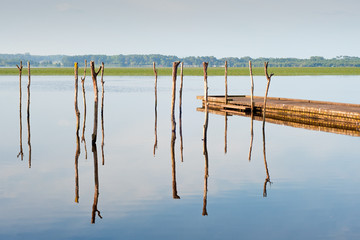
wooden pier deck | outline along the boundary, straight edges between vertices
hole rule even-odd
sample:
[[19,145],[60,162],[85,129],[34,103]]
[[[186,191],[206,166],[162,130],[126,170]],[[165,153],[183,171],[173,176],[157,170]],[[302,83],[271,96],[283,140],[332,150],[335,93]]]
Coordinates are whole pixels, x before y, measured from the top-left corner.
[[[268,97],[266,107],[266,121],[278,124],[329,132],[356,136],[360,136],[360,104],[352,104],[329,102],[296,99],[280,98],[276,98]],[[210,113],[233,115],[250,116],[251,108],[251,96],[239,95],[237,96],[228,96],[228,102],[225,103],[225,96],[208,96],[208,109]],[[254,111],[256,120],[262,120],[262,112],[264,101],[263,97],[254,97]],[[202,100],[202,108],[198,108],[198,111],[204,111],[204,104],[203,95],[196,98]]]

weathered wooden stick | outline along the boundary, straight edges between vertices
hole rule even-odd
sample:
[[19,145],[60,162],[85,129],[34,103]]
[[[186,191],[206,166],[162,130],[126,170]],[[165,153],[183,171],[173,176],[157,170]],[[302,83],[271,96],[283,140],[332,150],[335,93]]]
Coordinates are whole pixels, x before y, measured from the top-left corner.
[[104,105],[104,82],[103,78],[104,72],[104,62],[102,62],[101,71],[101,80],[102,90],[101,107],[101,119],[102,137],[101,149],[102,155],[102,165],[106,164],[105,163],[104,152],[104,117],[103,113]]
[[207,62],[203,62],[204,80],[204,95],[205,113],[205,121],[203,127],[203,140],[205,143],[207,139],[207,135],[208,119],[208,94],[207,77],[207,70],[208,64]]
[[153,155],[155,156],[155,154],[157,147],[157,142],[158,144],[157,137],[157,72],[155,64],[155,62],[153,62],[153,69],[155,76],[155,82],[154,86],[155,85],[154,89],[155,93],[155,120],[154,127],[155,139],[153,151]]
[[92,79],[93,83],[94,93],[94,124],[92,138],[92,144],[95,144],[96,142],[97,136],[98,118],[98,91],[97,80],[97,76],[101,69],[101,66],[97,72],[95,70],[94,61],[91,61],[90,63]]
[[28,77],[27,94],[27,121],[28,139],[29,157],[29,168],[31,168],[31,152],[32,150],[31,145],[31,141],[30,124],[30,89],[31,79],[30,66],[30,62],[28,60]]
[[180,61],[176,61],[178,62],[173,62],[172,75],[172,95],[171,106],[171,110],[172,128],[172,132],[176,132],[175,112],[175,106],[176,90],[176,86],[177,70],[178,66],[180,63]]
[[21,159],[22,160],[23,160],[23,156],[22,139],[22,96],[21,81],[23,65],[22,66],[22,61],[20,61],[20,66],[16,65],[19,71],[19,110],[20,128],[20,150],[17,156],[18,158],[20,155]]
[[76,130],[77,134],[79,134],[80,122],[80,112],[78,108],[78,64],[76,61],[74,64],[75,83],[75,98],[74,103],[75,107],[76,119]]
[[87,150],[85,136],[86,118],[86,104],[85,87],[85,82],[86,74],[87,62],[85,59],[84,70],[84,75],[81,79],[82,89],[83,102],[84,110],[83,124],[82,135],[81,142],[84,142],[85,154],[85,159],[87,159]]
[[182,99],[183,81],[183,62],[181,62],[181,70],[180,72],[181,78],[179,94],[179,126],[180,142],[180,146],[181,162],[183,162],[183,145],[182,128]]
[[228,64],[226,60],[225,63],[225,102],[227,105],[228,101],[228,87],[227,80],[228,68]]
[[252,64],[250,60],[249,62],[249,69],[251,81],[251,112],[253,112],[254,108],[254,102],[253,98],[254,92],[254,84],[253,77],[252,68]]
[[266,109],[266,104],[268,92],[271,79],[271,77],[275,74],[271,73],[269,77],[268,72],[268,62],[264,62],[264,65],[265,75],[267,79],[267,85],[265,94],[264,99],[263,116],[263,121],[265,121]]

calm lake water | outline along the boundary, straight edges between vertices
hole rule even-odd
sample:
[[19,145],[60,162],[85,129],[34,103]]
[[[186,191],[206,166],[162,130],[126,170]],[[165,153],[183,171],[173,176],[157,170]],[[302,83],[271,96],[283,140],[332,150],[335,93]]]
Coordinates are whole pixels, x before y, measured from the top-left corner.
[[[27,105],[27,75],[22,78],[22,138],[23,160],[18,155],[20,148],[19,85],[18,76],[0,76],[1,133],[0,144],[0,202],[1,206],[0,225],[0,239],[257,239],[359,239],[360,235],[360,173],[360,139],[355,137],[265,123],[267,165],[271,183],[266,183],[267,171],[264,163],[262,122],[254,121],[254,142],[251,162],[248,161],[251,118],[236,116],[228,117],[227,128],[227,153],[225,153],[224,116],[210,114],[207,136],[208,164],[203,154],[203,135],[204,113],[195,110],[202,104],[195,96],[203,94],[203,77],[184,77],[182,118],[183,163],[181,159],[179,128],[178,87],[176,94],[176,113],[177,129],[173,160],[171,150],[171,77],[159,77],[157,97],[157,148],[154,156],[155,123],[154,77],[107,77],[105,70],[104,135],[104,146],[102,147],[102,129],[99,109],[98,137],[96,149],[91,147],[91,137],[94,121],[94,96],[90,77],[85,78],[87,109],[85,136],[86,146],[81,140],[84,113],[80,81],[79,80],[80,140],[80,154],[77,160],[76,117],[74,107],[74,76],[33,76],[31,87],[30,120],[30,145],[28,140]],[[315,76],[281,77],[273,76],[268,96],[360,103],[360,76]],[[229,77],[229,94],[250,94],[250,77]],[[209,76],[209,94],[224,94],[224,78]],[[266,77],[255,77],[255,95],[264,96],[266,84]],[[99,84],[99,108],[101,105],[101,85]]]

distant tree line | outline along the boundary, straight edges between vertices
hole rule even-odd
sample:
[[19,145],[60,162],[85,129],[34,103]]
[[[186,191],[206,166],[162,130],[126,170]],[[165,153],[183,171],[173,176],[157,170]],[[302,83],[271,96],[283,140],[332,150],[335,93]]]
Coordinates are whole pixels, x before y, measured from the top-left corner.
[[243,57],[239,58],[235,57],[221,58],[219,59],[215,57],[211,56],[195,57],[193,56],[182,58],[175,56],[171,56],[155,54],[145,55],[79,55],[75,56],[59,55],[51,55],[47,56],[31,55],[28,53],[24,54],[0,54],[0,67],[13,67],[21,61],[25,62],[30,61],[33,67],[72,67],[74,62],[78,62],[79,66],[83,66],[85,58],[88,61],[94,61],[96,65],[100,65],[103,61],[107,67],[151,67],[154,61],[158,67],[171,67],[174,61],[182,61],[187,66],[196,67],[200,67],[204,61],[209,63],[209,67],[217,67],[224,66],[224,63],[227,59],[229,67],[248,67],[249,60],[251,60],[254,67],[263,67],[264,62],[268,61],[270,67],[360,67],[360,57],[344,56],[339,56],[335,58],[329,59],[319,56],[314,56],[307,59],[289,58],[259,58]]

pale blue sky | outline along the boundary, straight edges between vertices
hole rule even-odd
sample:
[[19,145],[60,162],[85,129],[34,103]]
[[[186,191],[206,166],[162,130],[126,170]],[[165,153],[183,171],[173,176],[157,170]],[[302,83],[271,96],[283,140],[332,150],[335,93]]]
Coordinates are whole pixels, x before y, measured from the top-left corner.
[[0,18],[2,25],[0,43],[0,53],[29,53],[39,55],[62,54],[72,55],[87,54],[153,54],[176,55],[180,57],[192,56],[240,57],[244,56],[259,57],[290,57],[307,58],[311,56],[321,56],[332,58],[341,55],[360,56],[360,13],[360,0],[304,0],[300,1],[286,0],[186,0],[179,1],[167,0],[103,0],[99,1],[89,0],[1,0],[2,11]]

